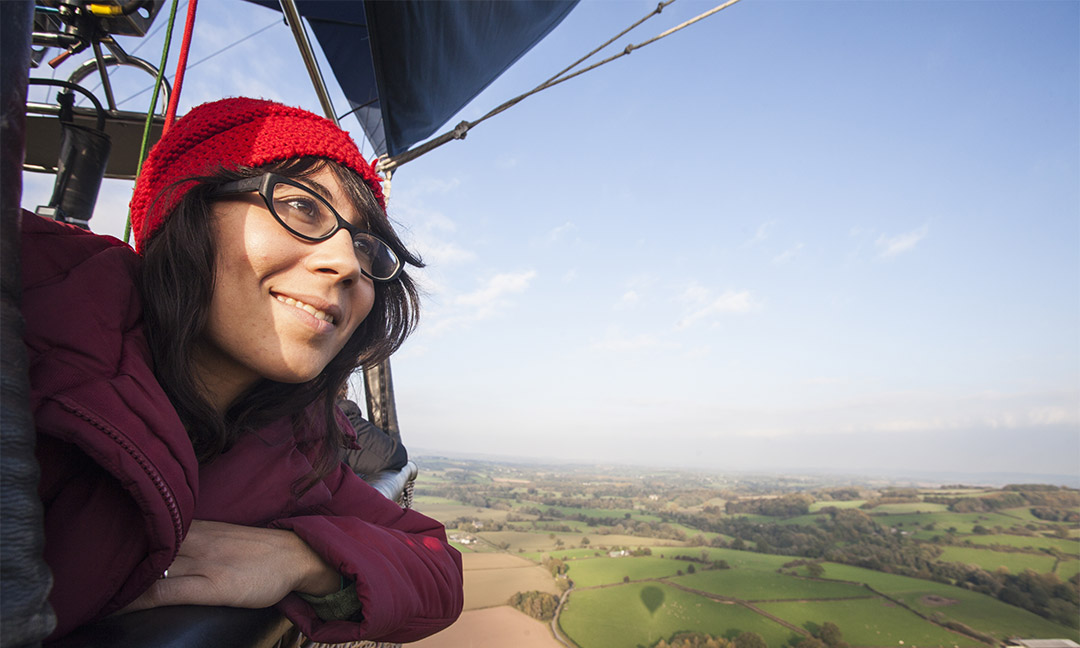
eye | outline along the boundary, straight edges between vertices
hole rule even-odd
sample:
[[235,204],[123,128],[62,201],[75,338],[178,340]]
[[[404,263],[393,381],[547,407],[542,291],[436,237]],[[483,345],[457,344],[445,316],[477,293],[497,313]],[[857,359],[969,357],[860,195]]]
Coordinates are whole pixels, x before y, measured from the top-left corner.
[[375,243],[366,237],[357,237],[353,242],[357,256],[369,260],[373,258],[377,252]]
[[287,217],[289,221],[298,222],[305,222],[311,224],[315,224],[320,222],[322,218],[322,207],[320,203],[312,198],[301,196],[286,197],[288,198],[275,199],[275,207]]

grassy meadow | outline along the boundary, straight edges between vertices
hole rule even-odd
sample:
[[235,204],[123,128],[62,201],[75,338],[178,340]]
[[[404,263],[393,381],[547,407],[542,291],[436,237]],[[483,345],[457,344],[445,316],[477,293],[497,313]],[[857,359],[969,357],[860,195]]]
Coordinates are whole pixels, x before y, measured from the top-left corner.
[[717,636],[733,636],[743,631],[758,632],[770,646],[782,646],[792,634],[791,630],[741,605],[720,603],[660,583],[633,583],[624,585],[573,592],[559,618],[560,628],[581,648],[598,648],[652,646],[661,638],[669,637],[676,632],[691,629]]
[[950,546],[945,548],[939,560],[949,562],[957,562],[976,565],[988,571],[993,571],[1003,567],[1011,573],[1016,574],[1028,569],[1041,573],[1052,573],[1056,560],[1052,556],[1015,552],[1006,552],[975,548]]
[[897,600],[926,615],[938,614],[946,618],[955,620],[1001,639],[1014,635],[1033,637],[1064,637],[1077,639],[1077,632],[1045,619],[1025,610],[1004,603],[984,594],[945,584],[846,565],[826,563],[823,578],[853,582],[864,583],[874,590]]
[[831,620],[843,630],[844,640],[853,646],[986,646],[980,642],[922,619],[911,612],[880,597],[868,599],[855,599],[835,601],[810,601],[761,603],[761,608],[793,624],[804,627],[808,624]]
[[[1043,581],[1076,588],[1066,581],[1080,574],[1080,523],[1047,521],[1045,507],[1035,515],[1033,506],[968,512],[981,498],[1012,497],[1017,492],[990,488],[906,489],[906,494],[871,487],[843,488],[847,501],[813,500],[812,489],[796,480],[785,481],[794,491],[775,490],[762,480],[715,481],[678,475],[561,472],[443,460],[450,468],[432,470],[418,486],[415,509],[445,522],[455,543],[466,555],[466,605],[474,611],[502,608],[513,593],[538,590],[555,595],[573,584],[555,621],[561,633],[580,648],[650,648],[678,632],[693,631],[732,639],[746,630],[761,634],[770,648],[791,648],[827,620],[837,624],[851,648],[973,647],[988,645],[946,626],[960,623],[999,642],[1011,636],[1080,639],[1080,630],[995,598],[1007,577],[1049,574]],[[789,541],[812,539],[845,523],[848,534],[804,552]],[[976,591],[981,581],[964,581],[972,575],[999,580],[999,590]],[[1077,519],[1080,504],[1054,508],[1055,519]],[[905,555],[919,555],[918,570],[887,563]],[[649,555],[611,557],[612,549],[645,550]],[[1035,490],[1067,501],[1076,491]],[[803,505],[778,512],[777,506],[800,501]],[[852,565],[882,564],[880,572]],[[897,575],[905,569],[926,578]]]

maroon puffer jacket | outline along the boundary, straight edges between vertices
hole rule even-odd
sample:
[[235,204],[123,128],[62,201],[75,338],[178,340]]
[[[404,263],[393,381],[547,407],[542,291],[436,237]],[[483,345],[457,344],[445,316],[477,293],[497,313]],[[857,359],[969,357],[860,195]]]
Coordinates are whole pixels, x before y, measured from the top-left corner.
[[32,407],[38,432],[38,456],[42,469],[40,492],[45,506],[46,558],[56,580],[50,598],[59,622],[52,639],[128,605],[170,565],[193,518],[291,529],[356,586],[363,613],[362,622],[323,621],[294,593],[277,606],[311,638],[325,643],[366,639],[409,642],[433,633],[455,621],[463,602],[460,554],[447,544],[443,525],[413,511],[403,511],[342,466],[297,500],[291,486],[312,469],[312,459],[297,447],[303,438],[284,420],[242,438],[231,450],[200,468],[183,426],[150,369],[147,343],[141,327],[139,294],[133,280],[140,260],[124,243],[24,213],[22,237],[23,309],[30,362]]

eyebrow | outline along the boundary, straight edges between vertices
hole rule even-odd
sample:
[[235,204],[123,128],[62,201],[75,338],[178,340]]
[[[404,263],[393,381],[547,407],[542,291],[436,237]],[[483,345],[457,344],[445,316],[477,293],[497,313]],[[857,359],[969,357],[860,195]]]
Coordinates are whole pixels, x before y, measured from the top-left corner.
[[331,191],[326,187],[320,183],[309,178],[298,178],[296,181],[311,189],[312,189],[322,196],[327,202],[332,204],[332,199],[333,197]]
[[[297,178],[296,181],[313,190],[323,197],[336,212],[338,208],[334,206],[332,192],[325,186],[318,182],[306,177],[304,178]],[[342,216],[339,211],[338,215],[351,224],[366,231],[371,230],[371,225],[369,215],[362,210],[353,205],[355,213],[359,222],[355,222]],[[350,202],[348,192],[346,189],[345,194],[345,200]]]

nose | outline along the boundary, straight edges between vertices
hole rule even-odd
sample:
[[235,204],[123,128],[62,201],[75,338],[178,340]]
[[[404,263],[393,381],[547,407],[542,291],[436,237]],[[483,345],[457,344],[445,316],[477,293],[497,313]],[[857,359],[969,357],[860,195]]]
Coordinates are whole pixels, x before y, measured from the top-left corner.
[[328,239],[313,244],[307,261],[308,266],[312,271],[322,274],[334,275],[338,281],[351,285],[361,278],[361,267],[354,249],[352,238],[349,232],[342,228]]

